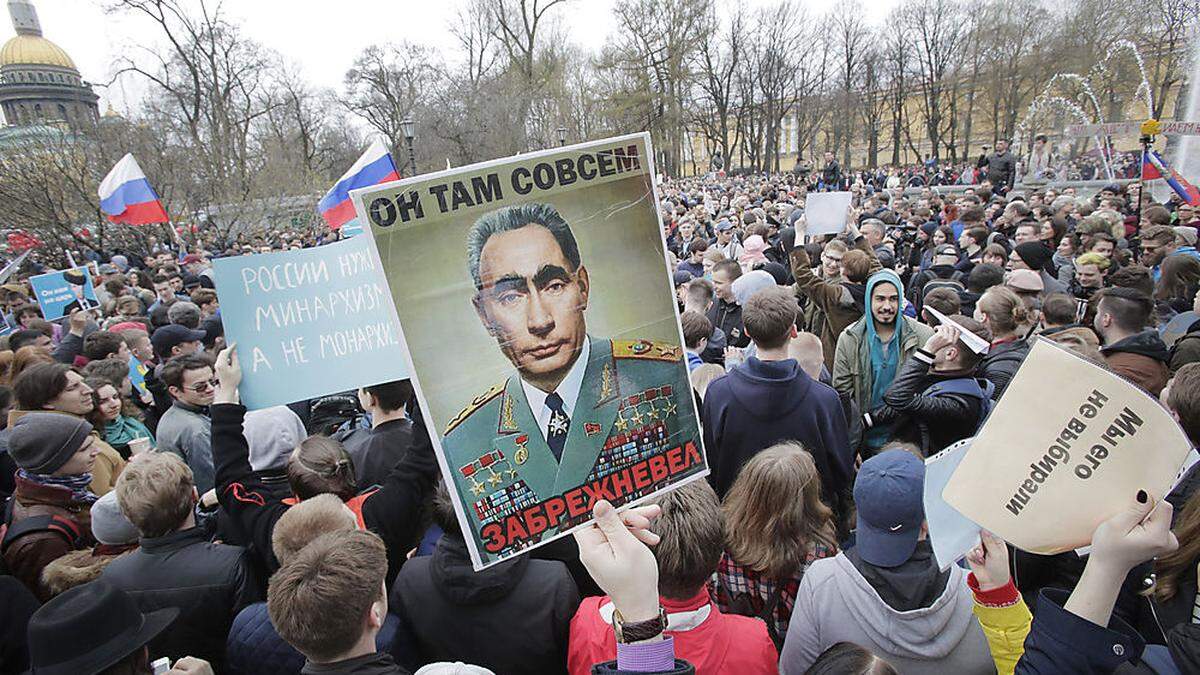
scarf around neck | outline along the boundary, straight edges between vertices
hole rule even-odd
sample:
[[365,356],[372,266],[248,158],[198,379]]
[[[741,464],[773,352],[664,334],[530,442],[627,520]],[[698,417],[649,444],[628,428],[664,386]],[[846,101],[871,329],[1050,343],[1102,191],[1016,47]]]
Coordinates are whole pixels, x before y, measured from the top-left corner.
[[40,485],[65,488],[71,491],[71,498],[72,502],[91,504],[97,501],[99,497],[91,491],[89,486],[92,481],[92,474],[88,473],[62,476],[46,474],[31,473],[23,469],[18,469],[17,475],[21,478]]

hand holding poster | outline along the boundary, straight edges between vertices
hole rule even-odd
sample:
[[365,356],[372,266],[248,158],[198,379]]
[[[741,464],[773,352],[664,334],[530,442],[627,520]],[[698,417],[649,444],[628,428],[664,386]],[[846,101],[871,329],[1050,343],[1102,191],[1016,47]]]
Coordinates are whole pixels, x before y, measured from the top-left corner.
[[808,195],[805,199],[805,218],[807,226],[804,232],[810,236],[840,233],[845,229],[853,193],[847,192],[815,192]]
[[1186,435],[1162,406],[1147,393],[1117,375],[1048,340],[1038,339],[943,492],[944,500],[969,519],[1023,550],[1050,555],[1088,545],[1097,526],[1122,509],[1140,489],[1164,497],[1191,447]]
[[687,372],[654,191],[648,135],[638,134],[464,167],[351,192],[380,256],[411,359],[415,388],[433,438],[476,570],[566,534],[589,521],[597,499],[623,506],[708,473]]
[[221,311],[227,342],[238,345],[246,375],[240,391],[243,402],[250,410],[279,405],[317,396],[408,377],[401,338],[391,305],[391,299],[367,237],[358,237],[325,246],[282,252],[216,259],[213,266],[214,281],[221,299]]
[[68,316],[76,310],[91,310],[100,308],[100,304],[96,297],[91,274],[87,267],[75,267],[64,271],[57,271],[31,277],[30,282],[44,318],[48,321],[54,321]]

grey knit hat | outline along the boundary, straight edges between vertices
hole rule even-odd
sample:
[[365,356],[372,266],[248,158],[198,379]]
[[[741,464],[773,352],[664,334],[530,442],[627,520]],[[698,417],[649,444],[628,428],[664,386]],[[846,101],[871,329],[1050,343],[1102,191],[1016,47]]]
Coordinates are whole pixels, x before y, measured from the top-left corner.
[[91,527],[94,538],[101,544],[112,545],[121,545],[137,542],[140,535],[139,531],[123,514],[118,503],[116,490],[104,495],[91,506]]
[[47,412],[33,412],[22,416],[12,425],[9,440],[9,454],[19,467],[31,473],[50,474],[62,467],[80,448],[94,428],[87,421],[70,415]]

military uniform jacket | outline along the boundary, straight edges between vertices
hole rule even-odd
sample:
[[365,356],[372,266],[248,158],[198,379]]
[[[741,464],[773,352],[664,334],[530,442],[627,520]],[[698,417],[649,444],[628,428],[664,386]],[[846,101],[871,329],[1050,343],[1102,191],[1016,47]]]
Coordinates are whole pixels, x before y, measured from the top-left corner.
[[642,340],[611,340],[590,338],[590,355],[570,422],[560,463],[555,459],[528,404],[517,373],[477,397],[448,424],[442,445],[460,500],[473,527],[478,551],[485,565],[588,520],[593,502],[603,497],[618,506],[653,492],[656,488],[704,473],[705,465],[686,366],[679,346]]

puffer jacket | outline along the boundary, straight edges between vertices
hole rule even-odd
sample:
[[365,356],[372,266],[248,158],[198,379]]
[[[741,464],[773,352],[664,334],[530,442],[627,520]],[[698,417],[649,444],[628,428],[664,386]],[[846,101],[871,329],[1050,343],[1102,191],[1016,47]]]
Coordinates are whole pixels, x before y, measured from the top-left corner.
[[43,602],[50,598],[50,591],[41,581],[42,572],[50,562],[72,551],[90,547],[96,543],[91,532],[90,504],[73,500],[71,491],[64,487],[37,483],[17,475],[15,482],[15,490],[11,500],[12,514],[11,527],[29,518],[48,515],[61,517],[74,524],[76,529],[71,538],[55,530],[42,530],[30,532],[11,541],[3,548],[4,562],[10,572],[21,581]]
[[999,400],[1004,391],[1017,372],[1032,347],[1026,339],[1020,339],[992,346],[977,367],[978,375],[993,383],[995,390],[993,394],[993,400]]
[[1103,347],[1101,351],[1110,369],[1129,380],[1157,398],[1170,378],[1170,374],[1167,364],[1169,360],[1169,351],[1156,330],[1149,329]]
[[[301,672],[306,660],[304,656],[281,638],[271,622],[266,602],[256,602],[244,608],[233,621],[226,644],[227,656],[226,671],[232,675],[295,675]],[[399,623],[395,615],[389,613],[376,637],[376,649],[381,652],[390,652]]]

